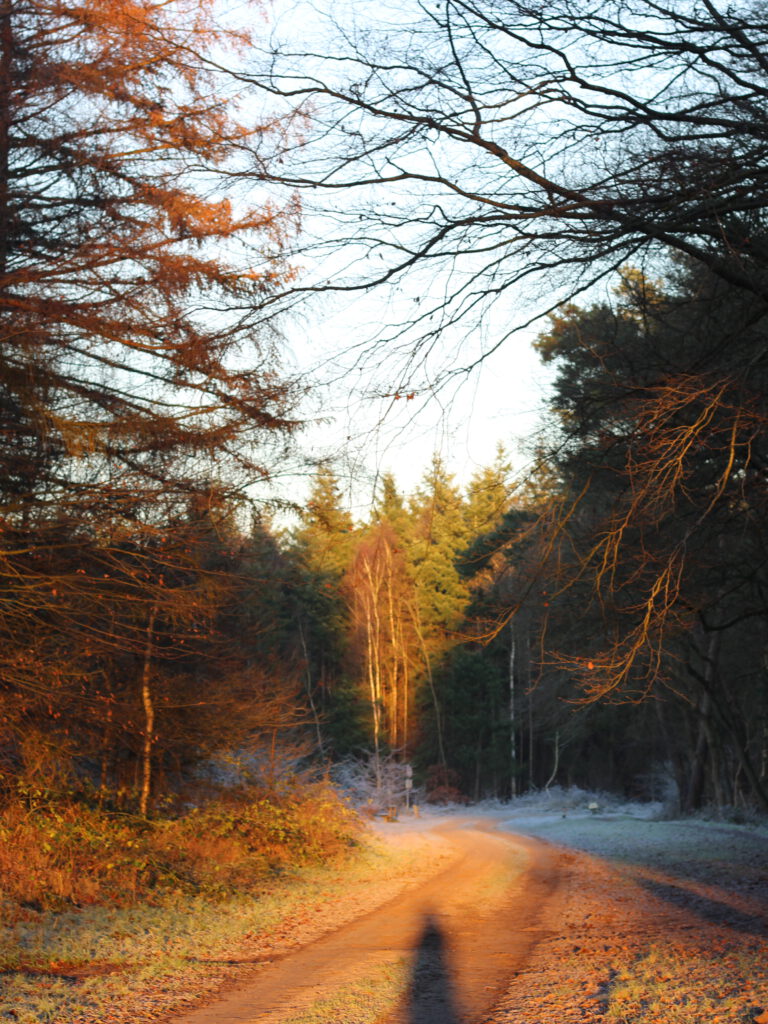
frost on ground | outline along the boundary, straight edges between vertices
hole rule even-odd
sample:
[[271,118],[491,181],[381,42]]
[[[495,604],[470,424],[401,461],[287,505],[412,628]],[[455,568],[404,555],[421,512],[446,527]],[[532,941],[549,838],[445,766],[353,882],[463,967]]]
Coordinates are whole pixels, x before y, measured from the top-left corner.
[[[662,804],[626,803],[602,794],[554,789],[506,803],[490,802],[471,808],[459,806],[425,810],[426,820],[436,824],[450,816],[486,816],[499,828],[545,840],[561,850],[559,888],[546,912],[542,937],[525,967],[512,979],[507,995],[481,1024],[766,1024],[768,1020],[768,822],[755,819],[748,825],[715,819],[661,820]],[[403,818],[398,824],[379,826],[393,832],[418,828],[418,822]]]
[[[485,818],[496,827],[541,838],[555,845],[559,884],[537,927],[538,943],[493,1013],[477,1024],[743,1024],[768,1021],[768,830],[765,824],[738,825],[723,821],[659,820],[660,805],[622,804],[600,794],[554,790],[506,803],[426,810],[422,819],[402,813],[398,822],[376,821],[376,831],[387,837],[387,855],[370,849],[362,861],[331,870],[321,878],[286,881],[282,890],[235,904],[143,907],[127,914],[105,908],[61,917],[33,913],[4,929],[0,951],[4,962],[0,1019],[18,1024],[113,1024],[157,1020],[227,981],[244,978],[266,961],[376,907],[440,866],[439,825],[453,817]],[[76,975],[83,965],[121,968],[115,973]],[[437,827],[427,849],[419,832]]]
[[438,844],[429,842],[430,860],[424,859],[422,838],[415,834],[410,841],[385,848],[374,842],[366,844],[351,859],[323,868],[309,868],[266,887],[264,891],[220,901],[180,898],[129,908],[94,907],[63,914],[30,912],[0,926],[0,1022],[16,1024],[141,1024],[168,1019],[173,1013],[214,995],[221,986],[245,980],[264,963],[312,941],[320,935],[372,910],[419,881],[443,856]]
[[618,803],[592,794],[557,791],[519,800],[493,811],[501,827],[585,853],[564,852],[563,890],[556,917],[549,922],[549,936],[539,945],[526,972],[515,980],[506,999],[492,1019],[493,1024],[548,1024],[552,1021],[627,1024],[741,1024],[768,1020],[768,829],[765,822],[742,825],[716,820],[658,820],[660,806]]

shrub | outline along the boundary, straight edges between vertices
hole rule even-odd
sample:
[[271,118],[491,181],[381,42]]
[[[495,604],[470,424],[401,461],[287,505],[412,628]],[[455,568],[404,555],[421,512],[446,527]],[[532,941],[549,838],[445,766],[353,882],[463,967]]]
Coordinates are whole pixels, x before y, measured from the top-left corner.
[[203,893],[217,896],[259,884],[269,873],[336,856],[353,843],[361,825],[358,818],[327,783],[296,786],[281,793],[247,790],[218,799],[178,817],[147,820],[73,803],[47,805],[30,809],[17,804],[8,806],[0,813],[0,887],[5,901],[18,908],[39,909],[107,902],[125,904],[171,892]]
[[460,792],[459,785],[459,777],[456,771],[443,765],[434,765],[427,768],[426,787],[426,800],[432,804],[449,804],[456,803],[465,804],[469,802],[467,797]]

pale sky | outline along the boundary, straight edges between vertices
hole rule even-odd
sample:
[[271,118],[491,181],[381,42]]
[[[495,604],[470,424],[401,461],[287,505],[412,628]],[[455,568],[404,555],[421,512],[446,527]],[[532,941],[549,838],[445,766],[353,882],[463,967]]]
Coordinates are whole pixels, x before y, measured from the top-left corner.
[[[543,367],[531,344],[532,334],[511,338],[475,370],[435,394],[409,399],[405,388],[400,398],[367,396],[363,391],[372,388],[377,376],[386,375],[386,355],[383,367],[336,373],[332,368],[350,361],[346,351],[351,337],[364,342],[372,333],[372,314],[379,302],[364,296],[332,315],[325,315],[321,308],[306,308],[300,321],[282,325],[297,369],[335,381],[312,392],[305,407],[311,417],[319,421],[305,432],[302,445],[319,454],[333,456],[355,514],[365,516],[377,473],[392,470],[402,491],[411,492],[420,481],[435,451],[440,454],[461,485],[466,483],[476,470],[493,462],[499,441],[506,447],[515,472],[523,473],[528,461],[519,443],[530,436],[540,423],[551,368]],[[445,338],[437,359],[460,358],[469,346],[458,336]]]
[[[506,447],[516,472],[524,471],[527,461],[518,444],[540,423],[542,402],[551,370],[543,367],[531,345],[535,331],[513,336],[468,376],[461,377],[435,393],[430,383],[448,368],[458,368],[474,362],[481,351],[490,350],[520,313],[507,301],[471,331],[445,331],[430,358],[419,357],[418,365],[407,368],[405,352],[370,344],[381,324],[404,320],[428,290],[444,287],[443,282],[414,277],[388,296],[333,297],[313,303],[280,325],[290,349],[293,368],[325,383],[308,398],[307,414],[320,421],[305,432],[303,445],[322,454],[339,456],[336,465],[355,515],[365,515],[377,473],[392,470],[402,491],[413,491],[437,451],[463,485],[477,469],[492,463],[499,441]],[[348,12],[360,26],[369,10],[381,16],[384,4],[358,0],[352,5],[335,0],[274,0],[270,10],[271,29],[298,49],[319,47],[317,32],[325,11]],[[327,241],[334,225],[307,217],[306,239]],[[331,275],[327,255],[320,265],[305,257],[306,274]],[[356,257],[342,252],[331,256],[346,273]],[[306,490],[306,479],[288,486]],[[417,393],[409,400],[414,382]]]

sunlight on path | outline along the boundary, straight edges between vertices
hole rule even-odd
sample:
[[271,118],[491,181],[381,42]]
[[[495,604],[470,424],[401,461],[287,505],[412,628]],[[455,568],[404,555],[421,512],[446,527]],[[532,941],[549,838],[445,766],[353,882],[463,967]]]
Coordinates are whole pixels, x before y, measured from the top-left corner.
[[178,1019],[176,1024],[255,1024],[259,1022],[302,1024],[366,1020],[407,1024],[453,1024],[474,1018],[492,1007],[507,988],[510,973],[522,962],[539,936],[537,915],[556,885],[552,856],[535,841],[494,834],[465,819],[456,819],[435,829],[436,840],[451,842],[452,859],[415,892],[407,893],[372,913],[293,954],[264,967],[261,975],[251,984],[210,1007],[198,1009]]

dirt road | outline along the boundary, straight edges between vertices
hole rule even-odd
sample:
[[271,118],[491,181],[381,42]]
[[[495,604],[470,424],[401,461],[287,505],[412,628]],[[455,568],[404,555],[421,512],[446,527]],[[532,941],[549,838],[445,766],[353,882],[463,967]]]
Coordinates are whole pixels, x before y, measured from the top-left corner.
[[210,1006],[195,1010],[176,1020],[178,1024],[276,1024],[309,1013],[326,998],[392,966],[407,974],[406,993],[380,1017],[382,1024],[455,1024],[482,1020],[508,988],[510,977],[522,968],[543,932],[556,898],[562,853],[539,841],[495,832],[489,820],[455,819],[430,830],[441,853],[434,872],[413,889],[347,925],[263,967],[253,981]]
[[[420,843],[421,859],[407,889],[370,892],[367,912],[337,920],[327,905],[316,917],[312,934],[296,932],[250,980],[214,1003],[172,1019],[172,1024],[383,1024],[603,1024],[607,1016],[639,1024],[768,1022],[768,845],[761,837],[698,825],[626,820],[623,824],[591,817],[577,825],[601,857],[495,829],[526,826],[500,814],[381,826],[389,843]],[[550,826],[567,815],[549,815],[549,831],[555,840],[567,839]],[[355,993],[362,993],[368,1001],[355,1004]]]

